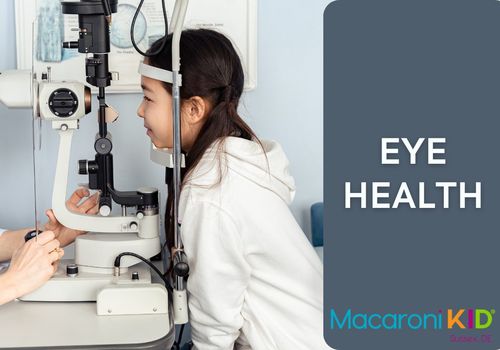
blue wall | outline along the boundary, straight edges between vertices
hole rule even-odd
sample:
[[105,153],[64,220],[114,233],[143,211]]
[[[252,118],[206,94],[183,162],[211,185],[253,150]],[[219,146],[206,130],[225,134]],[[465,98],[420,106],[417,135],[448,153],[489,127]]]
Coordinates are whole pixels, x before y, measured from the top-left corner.
[[[263,0],[259,2],[258,24],[258,89],[245,94],[240,111],[261,138],[273,138],[281,143],[291,162],[291,172],[296,179],[297,195],[291,208],[297,220],[306,233],[310,233],[309,210],[310,204],[323,200],[322,45],[322,19],[323,11],[329,0]],[[9,110],[0,106],[0,220],[0,227],[13,228],[31,226],[33,222],[33,196],[31,152],[31,121],[29,111]],[[163,189],[164,171],[144,156],[149,150],[148,140],[142,128],[142,122],[135,113],[141,94],[128,95],[110,95],[108,100],[121,114],[118,124],[111,126],[114,144],[116,188],[123,190],[131,190],[144,185],[156,186]],[[43,132],[43,152],[38,152],[40,183],[40,209],[50,207],[50,199],[57,146],[57,136],[45,125]],[[1,0],[0,5],[0,32],[3,36],[0,42],[0,71],[16,68],[14,0]],[[84,119],[74,141],[71,169],[76,169],[76,160],[93,158],[92,141],[96,132],[95,114]],[[86,182],[86,178],[72,175],[69,182],[72,188],[81,182]]]

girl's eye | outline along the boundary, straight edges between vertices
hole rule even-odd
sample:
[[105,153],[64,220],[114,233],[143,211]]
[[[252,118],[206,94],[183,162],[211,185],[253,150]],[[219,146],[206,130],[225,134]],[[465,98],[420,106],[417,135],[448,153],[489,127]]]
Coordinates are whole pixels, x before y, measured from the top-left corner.
[[152,100],[145,96],[142,98],[146,101],[151,102]]

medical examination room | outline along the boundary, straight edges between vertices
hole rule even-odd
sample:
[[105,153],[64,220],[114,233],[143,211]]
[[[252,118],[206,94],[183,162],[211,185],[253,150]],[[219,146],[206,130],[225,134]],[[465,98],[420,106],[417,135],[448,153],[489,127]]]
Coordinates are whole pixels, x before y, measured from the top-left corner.
[[84,349],[313,350],[330,349],[323,336],[323,12],[330,1],[260,0],[0,0],[0,10],[0,349]]

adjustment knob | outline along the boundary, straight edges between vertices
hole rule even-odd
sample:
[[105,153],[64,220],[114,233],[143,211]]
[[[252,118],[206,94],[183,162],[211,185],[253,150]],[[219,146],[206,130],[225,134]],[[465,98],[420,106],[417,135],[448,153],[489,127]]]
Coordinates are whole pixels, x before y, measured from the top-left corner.
[[76,277],[78,273],[78,266],[75,264],[68,264],[66,268],[66,273],[68,277]]
[[88,161],[86,160],[79,160],[78,163],[78,174],[81,175],[87,175],[88,173]]
[[101,138],[97,139],[94,145],[95,151],[99,154],[103,155],[108,154],[111,152],[113,146],[111,140],[107,138],[103,137],[105,138]]
[[[26,242],[37,236],[37,231],[35,230],[31,230],[33,231],[30,231],[26,234],[24,238]],[[38,233],[39,234],[40,234],[43,232],[39,230]]]
[[78,99],[75,93],[70,90],[65,88],[61,88],[54,91],[50,96],[48,102],[49,108],[53,114],[59,117],[64,118],[69,117],[77,111],[78,107]]
[[100,207],[99,211],[100,215],[105,217],[109,216],[111,212],[111,208],[107,205],[104,205]]
[[174,269],[176,275],[182,277],[188,276],[189,272],[189,266],[187,263],[183,262],[177,262],[179,263],[175,264]]

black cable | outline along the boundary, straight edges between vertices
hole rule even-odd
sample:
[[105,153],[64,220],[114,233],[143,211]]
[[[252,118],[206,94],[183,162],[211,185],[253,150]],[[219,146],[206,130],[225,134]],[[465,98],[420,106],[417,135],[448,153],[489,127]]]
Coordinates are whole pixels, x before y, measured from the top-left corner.
[[150,261],[139,255],[131,252],[123,252],[117,256],[115,260],[114,265],[116,268],[120,268],[120,261],[123,256],[132,256],[139,259],[145,263],[154,271],[158,274],[163,281],[165,285],[165,286],[170,293],[174,293],[167,278],[165,278],[158,268],[152,263]]
[[[173,270],[173,262],[171,258],[169,257],[168,261],[169,261],[168,267],[166,271],[165,270],[164,274],[163,274],[166,278],[170,276],[170,275]],[[165,242],[162,248],[164,253],[165,255],[166,253],[166,249],[168,248],[167,246],[167,242]]]
[[183,332],[184,330],[185,324],[182,324],[180,328],[179,334],[178,336],[178,340],[174,342],[172,349],[173,350],[180,350],[181,348]]
[[179,349],[182,343],[182,338],[185,325],[186,324],[182,324],[179,332],[178,339]]
[[105,17],[108,18],[112,17],[111,16],[111,8],[109,2],[109,0],[103,0],[101,1],[103,8]]
[[162,2],[162,7],[165,26],[165,32],[162,43],[160,47],[156,52],[148,53],[141,51],[135,41],[134,33],[135,25],[136,21],[145,0],[141,0],[134,15],[131,26],[130,33],[131,39],[133,46],[137,52],[143,56],[147,57],[151,57],[156,55],[163,51],[167,41],[168,27],[168,21],[166,7],[165,0],[161,0]]

